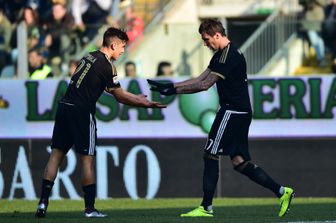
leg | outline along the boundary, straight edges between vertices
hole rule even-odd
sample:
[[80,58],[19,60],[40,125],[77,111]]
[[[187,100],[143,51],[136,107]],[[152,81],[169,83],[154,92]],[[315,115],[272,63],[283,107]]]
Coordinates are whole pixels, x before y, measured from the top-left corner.
[[69,128],[68,119],[69,121],[67,108],[63,105],[59,104],[57,109],[54,128],[52,138],[52,143],[51,147],[53,148],[49,159],[45,169],[42,184],[42,189],[41,198],[35,216],[38,217],[45,217],[47,209],[49,196],[57,174],[58,169],[64,158],[66,154],[69,150],[73,144],[72,137],[71,139],[72,134],[69,132]]
[[84,192],[84,196],[85,208],[84,216],[90,218],[100,218],[105,217],[108,215],[102,213],[95,209],[96,186],[95,173],[95,156],[87,155],[81,155],[82,167],[82,188]]
[[203,199],[201,205],[202,206],[203,206],[205,210],[212,210],[212,202],[217,183],[219,174],[219,157],[214,155],[210,155],[206,153],[205,153],[203,158],[204,160],[203,184]]
[[48,205],[48,202],[51,190],[58,171],[58,169],[63,160],[65,156],[65,154],[62,150],[56,149],[52,149],[52,151],[45,169],[44,172],[44,176],[42,182],[42,188],[40,200],[39,204],[43,203],[47,205]]
[[94,209],[95,198],[96,194],[96,184],[95,177],[94,156],[86,155],[81,155],[82,167],[82,180],[81,182],[84,193],[85,208],[88,209]]
[[82,186],[93,184],[97,183],[96,182],[95,175],[95,156],[85,155],[81,155],[82,167],[82,177],[81,182]]
[[292,188],[281,186],[272,179],[263,169],[252,163],[248,161],[245,161],[242,156],[237,155],[232,158],[232,163],[234,167],[235,170],[245,175],[251,179],[253,181],[264,187],[269,189],[274,192],[276,196],[280,198],[280,210],[278,216],[281,217],[285,215],[289,210],[290,204],[292,199],[294,195],[294,191]]
[[96,122],[93,114],[85,112],[75,107],[71,111],[71,115],[74,121],[71,124],[71,131],[73,135],[74,139],[74,146],[76,151],[80,156],[82,167],[82,176],[81,183],[84,194],[84,199],[85,207],[84,216],[89,218],[94,217],[107,217],[95,209],[96,186],[95,165],[95,160],[96,138],[97,140],[96,131]]
[[245,161],[243,157],[238,155],[232,157],[231,161],[233,166],[235,170],[250,178],[251,180],[264,187],[269,189],[274,192],[277,197],[281,197],[281,186],[272,179],[263,169],[252,163],[248,161]]
[[[207,142],[205,146],[204,164],[203,181],[203,199],[201,205],[197,208],[180,216],[185,217],[213,217],[212,202],[218,179],[219,174],[219,154],[224,155],[228,155],[232,146],[233,140],[238,130],[241,129],[241,125],[233,125],[237,122],[241,122],[243,120],[240,116],[238,117],[235,112],[224,110],[226,109],[220,109],[217,114],[210,131]],[[245,115],[245,112],[241,113]]]
[[203,157],[204,161],[203,182],[203,199],[201,204],[202,205],[197,208],[193,209],[193,210],[186,213],[179,215],[182,217],[213,217],[212,202],[217,183],[219,174],[218,175],[219,169],[219,157],[216,155],[212,155],[205,153]]
[[61,150],[57,149],[53,149],[50,156],[44,172],[44,176],[42,181],[41,194],[40,200],[38,206],[35,216],[41,218],[41,217],[45,217],[47,208],[49,201],[50,192],[51,192],[58,170],[58,169],[64,158],[65,157],[65,153]]
[[52,151],[45,169],[44,172],[44,179],[48,180],[52,182],[55,180],[58,170],[59,167],[63,160],[64,160],[65,154],[62,150],[56,149],[52,149]]

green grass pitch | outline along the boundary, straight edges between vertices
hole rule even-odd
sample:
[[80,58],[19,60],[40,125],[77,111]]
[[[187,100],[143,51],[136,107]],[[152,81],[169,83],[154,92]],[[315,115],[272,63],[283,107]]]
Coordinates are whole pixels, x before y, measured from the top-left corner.
[[277,217],[278,209],[278,200],[271,198],[222,198],[214,200],[214,204],[215,218],[180,218],[179,214],[190,210],[198,205],[201,199],[199,198],[192,198],[190,199],[169,199],[139,200],[121,199],[99,200],[96,203],[96,207],[100,210],[107,213],[110,217],[103,219],[85,219],[83,216],[83,201],[79,200],[66,200],[50,201],[47,218],[43,219],[34,219],[34,213],[37,201],[17,200],[0,200],[0,223],[7,223],[41,222],[74,223],[89,222],[134,223],[207,223],[205,222],[214,223],[237,223],[290,222],[302,223],[305,222],[336,222],[336,198],[294,198],[290,212],[281,219]]

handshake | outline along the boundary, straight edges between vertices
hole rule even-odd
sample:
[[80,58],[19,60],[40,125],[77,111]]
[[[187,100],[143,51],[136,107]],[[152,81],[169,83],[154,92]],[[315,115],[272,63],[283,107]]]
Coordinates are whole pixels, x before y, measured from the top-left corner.
[[173,83],[163,83],[155,81],[148,79],[147,80],[148,84],[151,86],[150,90],[159,92],[160,94],[168,96],[171,95],[177,94],[176,89]]

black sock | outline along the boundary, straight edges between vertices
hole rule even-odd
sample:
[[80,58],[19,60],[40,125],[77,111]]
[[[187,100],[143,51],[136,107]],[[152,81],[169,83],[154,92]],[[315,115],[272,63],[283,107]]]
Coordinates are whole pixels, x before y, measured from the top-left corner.
[[96,194],[96,184],[91,184],[89,185],[83,186],[82,188],[84,192],[84,196],[85,208],[88,209],[94,209],[95,200]]
[[212,202],[217,183],[219,174],[218,175],[219,169],[219,161],[215,159],[210,159],[206,157],[204,157],[204,163],[203,182],[203,199],[201,205],[202,206],[207,210],[208,206],[212,205]]
[[275,193],[277,197],[281,197],[279,190],[281,186],[277,183],[261,168],[256,165],[249,162],[245,162],[235,168],[237,171],[245,175],[251,179],[253,181],[264,187],[269,189]]
[[54,184],[54,182],[52,182],[46,179],[44,179],[42,180],[41,197],[39,203],[40,205],[40,203],[44,203],[48,205],[48,201],[49,199],[50,193]]

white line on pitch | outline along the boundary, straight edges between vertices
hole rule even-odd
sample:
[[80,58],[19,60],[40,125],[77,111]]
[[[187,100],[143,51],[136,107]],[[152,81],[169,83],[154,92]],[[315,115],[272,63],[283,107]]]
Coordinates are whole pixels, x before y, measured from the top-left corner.
[[283,222],[286,223],[336,223],[336,221],[297,221],[295,222]]

